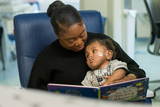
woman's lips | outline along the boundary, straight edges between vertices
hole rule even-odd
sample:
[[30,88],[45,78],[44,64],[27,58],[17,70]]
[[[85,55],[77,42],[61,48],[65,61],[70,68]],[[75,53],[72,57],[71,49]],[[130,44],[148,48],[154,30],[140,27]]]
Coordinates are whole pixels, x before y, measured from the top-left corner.
[[82,50],[84,47],[84,45],[79,48],[78,49],[78,50]]

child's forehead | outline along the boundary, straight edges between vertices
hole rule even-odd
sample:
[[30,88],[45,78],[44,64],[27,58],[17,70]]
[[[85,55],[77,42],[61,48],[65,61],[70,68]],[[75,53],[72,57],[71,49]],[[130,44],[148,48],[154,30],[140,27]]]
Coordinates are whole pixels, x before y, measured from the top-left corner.
[[96,41],[93,42],[87,45],[86,49],[88,49],[99,46],[100,44]]
[[85,50],[93,49],[101,47],[107,48],[103,45],[99,43],[101,42],[97,41],[94,41],[88,45],[87,46]]
[[92,42],[87,46],[92,45],[99,44],[100,46],[100,42],[98,41],[94,41]]

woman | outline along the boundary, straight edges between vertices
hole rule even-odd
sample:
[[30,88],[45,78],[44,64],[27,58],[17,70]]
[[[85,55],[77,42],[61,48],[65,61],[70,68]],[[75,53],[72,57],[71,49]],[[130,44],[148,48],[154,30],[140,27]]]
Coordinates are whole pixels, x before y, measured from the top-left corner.
[[[136,62],[131,59],[121,48],[118,44],[109,37],[103,34],[99,34],[87,32],[82,18],[78,11],[72,6],[70,5],[65,5],[60,1],[55,1],[48,7],[47,14],[51,19],[50,20],[53,27],[55,33],[58,39],[53,42],[47,47],[43,50],[41,52],[36,59],[33,66],[30,77],[28,85],[28,88],[33,88],[38,89],[47,90],[47,84],[49,83],[70,84],[77,85],[81,85],[81,81],[84,79],[86,72],[90,70],[86,63],[85,56],[84,48],[86,43],[95,38],[106,39],[111,39],[114,44],[116,49],[115,50],[117,54],[116,59],[120,60],[127,63],[130,74],[126,74],[126,76],[122,79],[118,81],[113,81],[109,83],[107,81],[102,85],[105,85],[110,84],[115,82],[126,81],[143,77],[145,77],[145,72],[141,69],[139,67]],[[110,78],[109,76],[106,78]]]

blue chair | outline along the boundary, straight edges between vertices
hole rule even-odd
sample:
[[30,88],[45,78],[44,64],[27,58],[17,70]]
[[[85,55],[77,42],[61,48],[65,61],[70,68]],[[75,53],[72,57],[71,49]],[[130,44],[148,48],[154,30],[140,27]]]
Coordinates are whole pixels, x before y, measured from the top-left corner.
[[[57,39],[57,38],[50,23],[50,19],[47,15],[46,13],[33,13],[31,14],[24,14],[18,15],[14,17],[14,32],[16,45],[17,59],[19,74],[21,86],[25,88],[27,87],[28,82],[31,71],[31,69],[36,58],[39,53],[52,42]],[[82,16],[83,19],[86,27],[87,32],[103,33],[103,27],[102,18],[100,12],[96,11],[79,11]]]

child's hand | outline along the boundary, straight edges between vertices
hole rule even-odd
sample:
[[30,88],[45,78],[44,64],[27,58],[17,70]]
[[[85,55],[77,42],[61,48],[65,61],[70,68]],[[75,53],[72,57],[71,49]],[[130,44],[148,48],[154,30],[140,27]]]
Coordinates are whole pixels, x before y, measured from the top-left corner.
[[102,83],[101,87],[102,86],[118,83],[132,80],[137,79],[135,75],[134,74],[130,74],[121,79],[117,80],[112,80],[111,76],[105,76],[106,79],[108,79],[106,82]]
[[116,83],[116,81],[111,79],[111,76],[106,76],[104,77],[108,80],[103,83],[102,83],[101,87],[102,86],[108,85]]
[[118,69],[115,71],[114,72],[111,76],[108,76],[104,77],[108,80],[106,82],[102,83],[102,85],[101,86],[113,84],[121,81],[118,80],[120,80],[124,81],[122,79],[124,78],[126,73],[124,69]]

